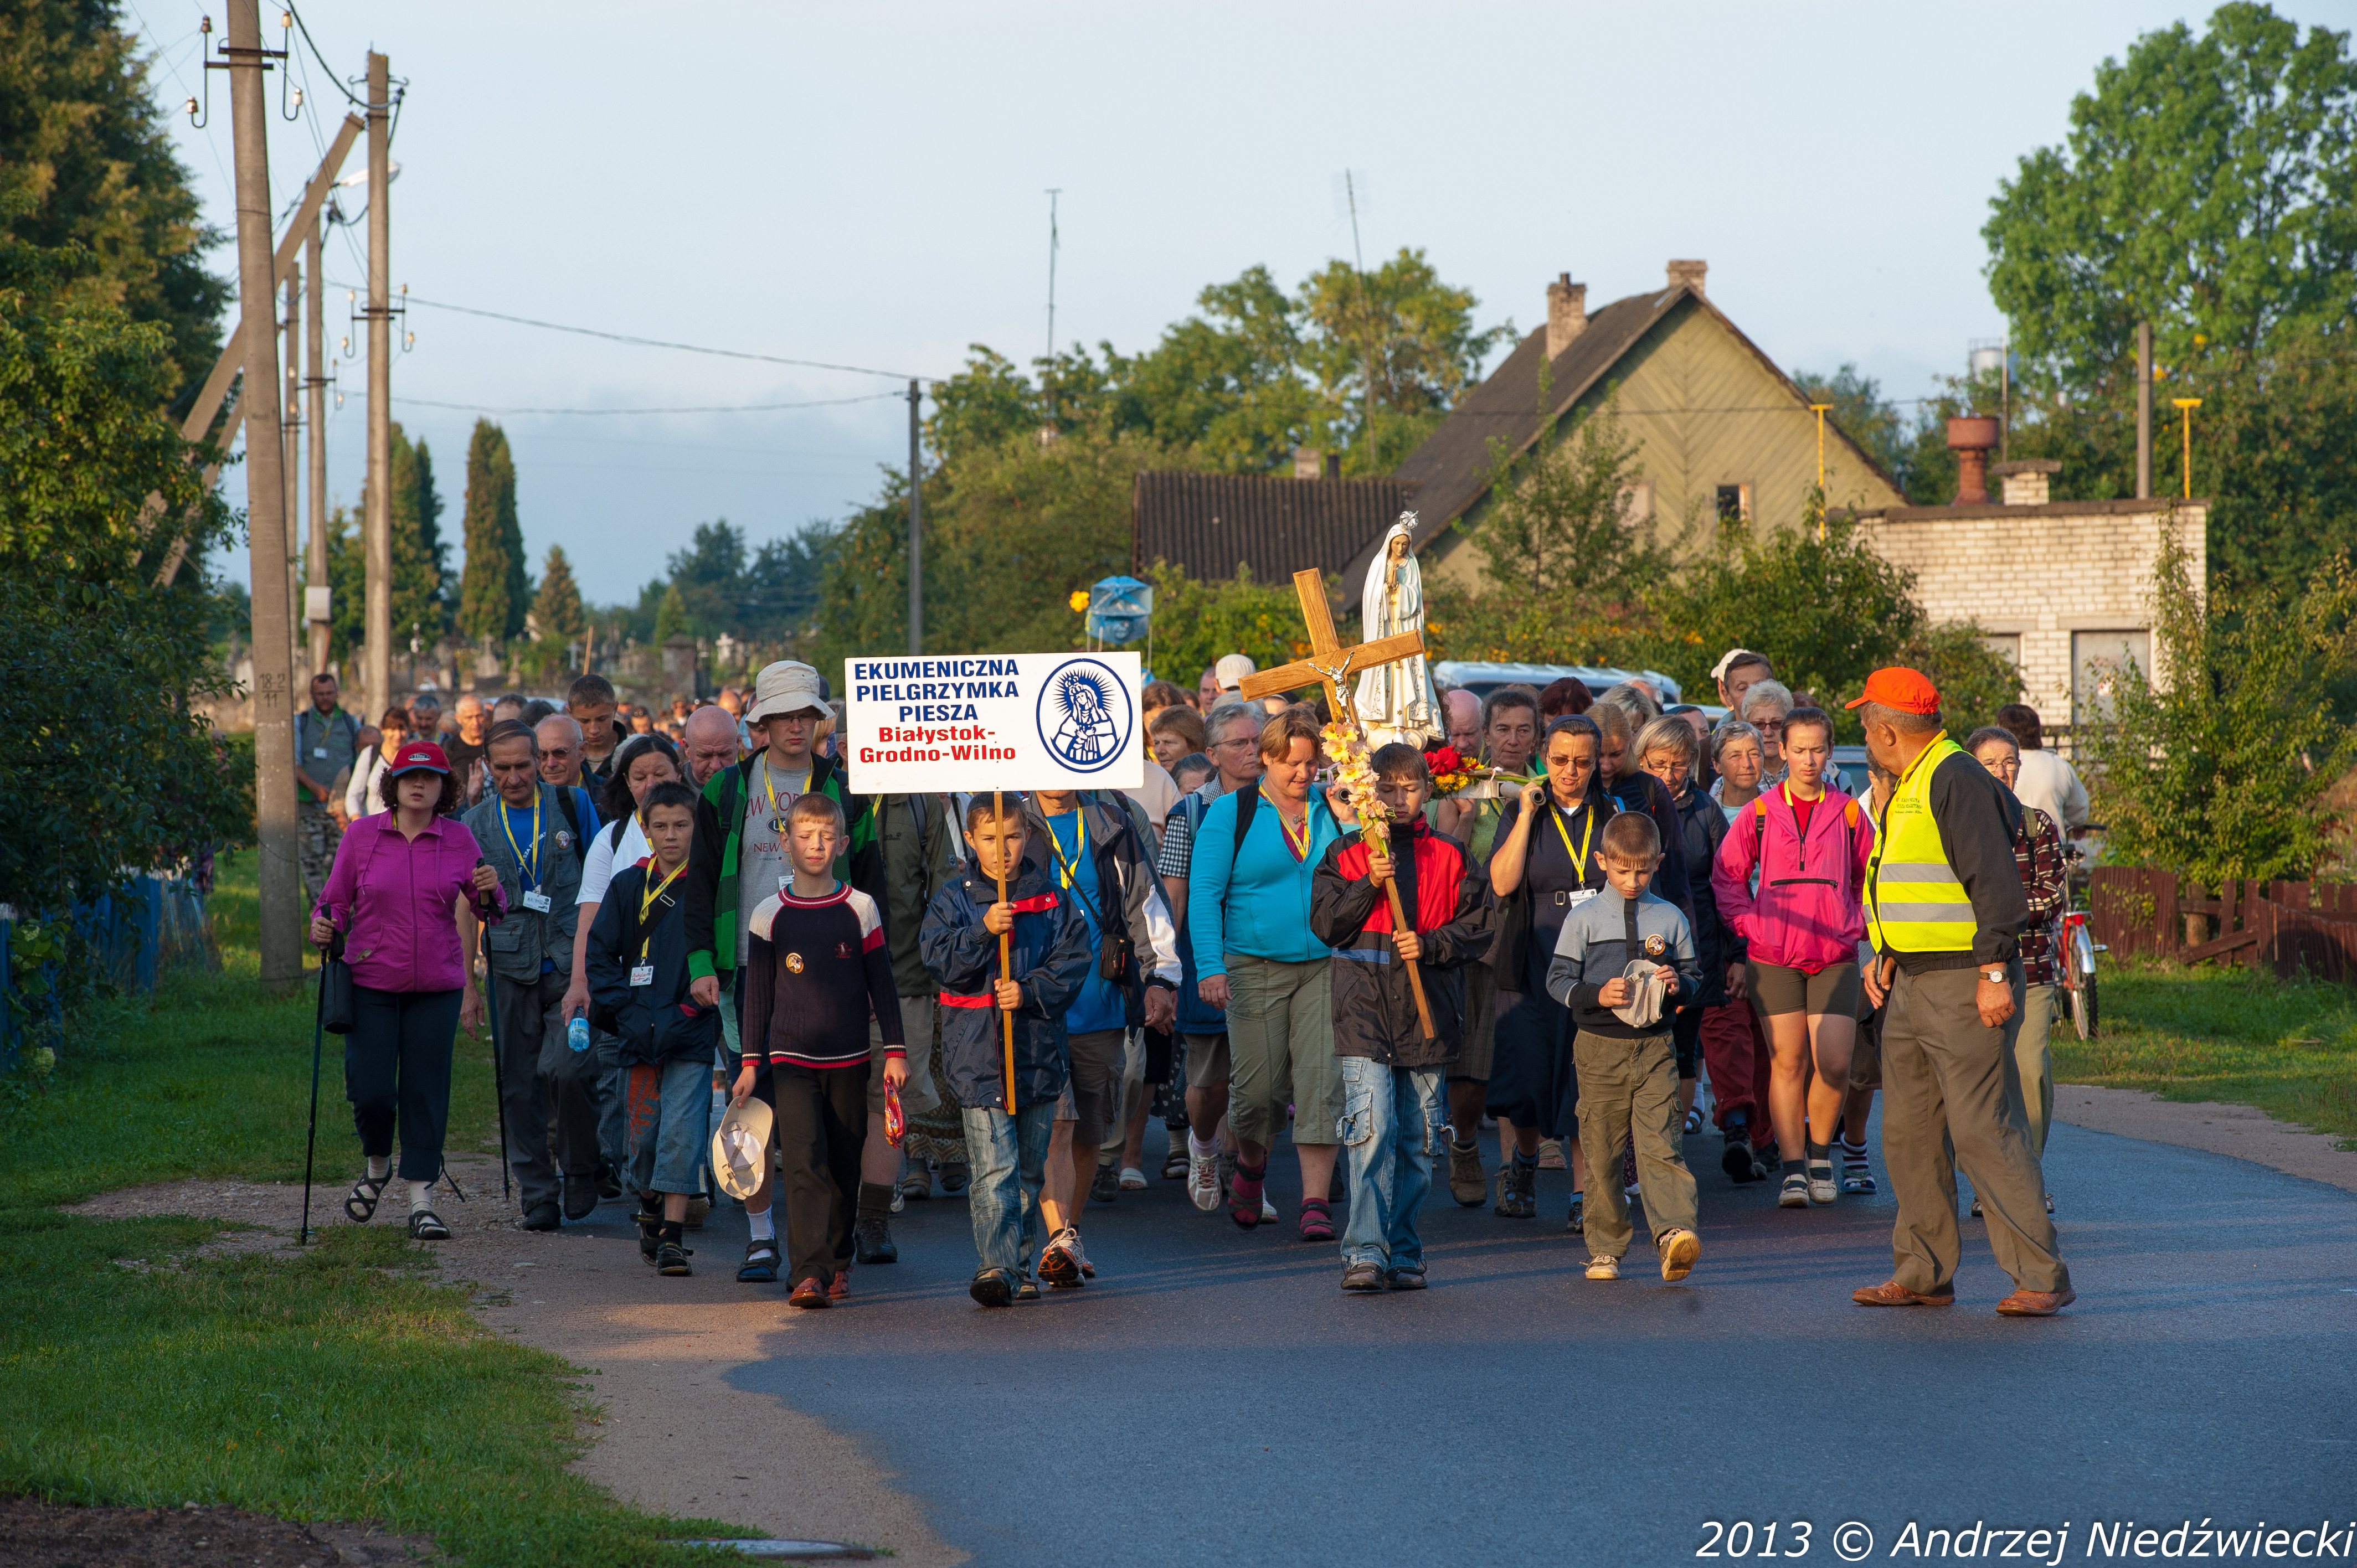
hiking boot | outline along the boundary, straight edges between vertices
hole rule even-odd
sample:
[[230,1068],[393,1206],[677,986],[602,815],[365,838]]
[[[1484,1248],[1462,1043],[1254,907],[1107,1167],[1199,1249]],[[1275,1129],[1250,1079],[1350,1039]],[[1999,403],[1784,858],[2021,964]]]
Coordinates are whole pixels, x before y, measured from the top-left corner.
[[1525,1164],[1517,1157],[1509,1159],[1497,1176],[1498,1197],[1492,1212],[1500,1217],[1523,1219],[1535,1217],[1534,1187],[1537,1166],[1534,1163]]
[[899,1250],[889,1235],[888,1220],[882,1217],[864,1216],[857,1219],[855,1230],[855,1259],[859,1263],[881,1264],[897,1262]]
[[1458,1144],[1452,1142],[1449,1146],[1448,1189],[1453,1199],[1461,1206],[1471,1207],[1480,1205],[1488,1195],[1488,1185],[1478,1144]]
[[528,1211],[522,1222],[522,1228],[529,1231],[541,1232],[554,1232],[560,1229],[561,1223],[558,1208],[553,1203],[540,1206]]
[[600,1201],[597,1177],[587,1175],[576,1176],[568,1175],[565,1179],[563,1203],[565,1219],[579,1221],[593,1213]]
[[1664,1233],[1659,1245],[1662,1276],[1665,1282],[1675,1283],[1687,1277],[1701,1251],[1699,1240],[1694,1232],[1681,1229],[1672,1229]]
[[1099,1165],[1092,1181],[1089,1196],[1092,1201],[1101,1204],[1111,1204],[1117,1200],[1120,1188],[1118,1168],[1111,1165]]

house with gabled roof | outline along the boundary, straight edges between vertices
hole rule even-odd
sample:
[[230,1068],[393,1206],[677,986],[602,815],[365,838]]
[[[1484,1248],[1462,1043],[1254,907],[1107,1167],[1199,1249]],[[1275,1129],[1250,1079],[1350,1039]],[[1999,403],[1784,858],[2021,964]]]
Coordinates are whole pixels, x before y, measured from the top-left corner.
[[[1662,287],[1587,311],[1587,286],[1564,274],[1547,288],[1547,316],[1394,472],[1394,478],[1415,487],[1415,545],[1426,572],[1469,585],[1480,582],[1485,567],[1467,532],[1490,498],[1498,441],[1515,456],[1529,453],[1549,428],[1567,436],[1573,422],[1612,397],[1624,432],[1637,443],[1643,478],[1629,499],[1637,517],[1652,519],[1674,542],[1688,518],[1729,518],[1769,524],[1797,521],[1819,468],[1819,424],[1806,394],[1706,295],[1706,263],[1673,260]],[[1831,506],[1877,510],[1908,505],[1895,480],[1827,417],[1822,436],[1825,490]],[[1343,575],[1357,582],[1380,538],[1380,531],[1363,543]]]

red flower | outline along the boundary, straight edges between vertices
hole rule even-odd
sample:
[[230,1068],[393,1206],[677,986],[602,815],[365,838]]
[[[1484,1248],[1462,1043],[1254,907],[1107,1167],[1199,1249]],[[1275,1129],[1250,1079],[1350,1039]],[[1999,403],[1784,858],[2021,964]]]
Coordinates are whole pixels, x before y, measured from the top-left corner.
[[1452,746],[1444,746],[1425,754],[1425,759],[1431,773],[1436,777],[1463,771],[1467,765],[1460,754]]

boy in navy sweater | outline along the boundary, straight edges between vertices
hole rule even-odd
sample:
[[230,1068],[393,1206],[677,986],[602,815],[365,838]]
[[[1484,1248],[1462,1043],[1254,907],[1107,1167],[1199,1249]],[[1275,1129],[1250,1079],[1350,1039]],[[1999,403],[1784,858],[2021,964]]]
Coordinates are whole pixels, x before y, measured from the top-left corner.
[[[1070,1078],[1065,1016],[1091,966],[1091,945],[1086,920],[1039,865],[1024,860],[1025,827],[1021,798],[976,795],[966,811],[965,838],[972,855],[966,874],[937,893],[920,928],[920,952],[941,989],[941,1075],[961,1108],[971,1164],[969,1204],[979,1265],[969,1290],[977,1304],[994,1308],[1039,1296],[1033,1271],[1039,1238],[1039,1203],[1054,1114]],[[1013,1014],[1014,1069],[1011,1085],[1006,1073],[1002,1017]],[[1011,938],[1008,979],[998,974],[1000,935]],[[996,878],[1007,879],[1007,898],[999,901]]]
[[1663,858],[1661,833],[1649,813],[1628,811],[1607,822],[1598,849],[1609,886],[1568,911],[1546,978],[1548,992],[1573,1014],[1580,1146],[1589,1171],[1611,1173],[1589,1193],[1583,1227],[1591,1255],[1585,1273],[1591,1280],[1615,1280],[1631,1236],[1626,1198],[1617,1174],[1633,1132],[1641,1197],[1665,1282],[1684,1280],[1699,1256],[1695,1179],[1682,1161],[1682,1121],[1670,1018],[1678,997],[1695,993],[1701,979],[1690,925],[1679,908],[1646,890]]
[[[879,1022],[884,1047],[883,1079],[894,1090],[908,1078],[900,1010],[877,900],[834,875],[834,862],[848,840],[843,809],[831,796],[811,793],[795,798],[784,819],[791,875],[785,887],[763,899],[750,915],[748,949],[742,972],[744,1058],[734,1088],[737,1101],[757,1092],[771,1106],[784,1168],[793,1306],[823,1309],[848,1298],[871,1060],[869,1018]],[[748,1219],[768,1219],[771,1182],[765,1174],[762,1190],[748,1202]]]

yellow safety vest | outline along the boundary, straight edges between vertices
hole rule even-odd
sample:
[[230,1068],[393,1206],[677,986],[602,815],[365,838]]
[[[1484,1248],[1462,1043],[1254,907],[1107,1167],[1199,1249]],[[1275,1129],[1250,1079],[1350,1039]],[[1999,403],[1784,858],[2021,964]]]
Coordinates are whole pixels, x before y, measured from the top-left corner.
[[1964,750],[1942,730],[1900,780],[1882,814],[1867,867],[1866,909],[1870,938],[1878,952],[1941,952],[1971,950],[1978,929],[1965,888],[1953,869],[1930,805],[1930,782],[1940,763]]

